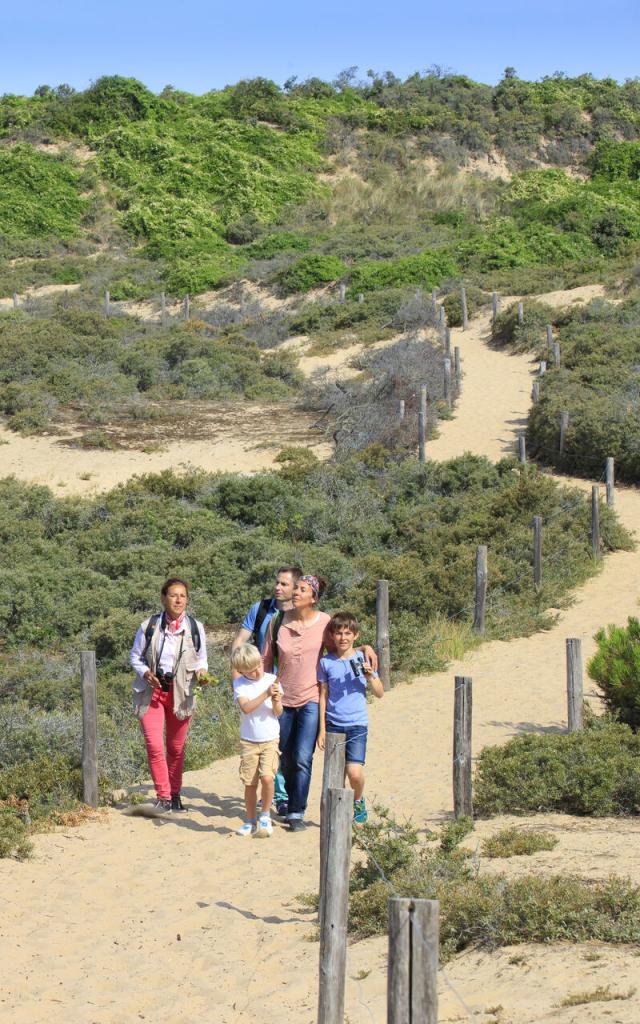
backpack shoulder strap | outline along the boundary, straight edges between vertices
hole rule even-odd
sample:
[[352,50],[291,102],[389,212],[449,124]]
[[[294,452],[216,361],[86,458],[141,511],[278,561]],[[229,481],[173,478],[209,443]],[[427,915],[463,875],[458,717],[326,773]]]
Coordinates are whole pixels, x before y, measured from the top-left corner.
[[280,610],[276,610],[271,621],[271,633],[273,648],[275,653],[276,648],[278,633],[284,617],[284,611]]
[[265,598],[261,600],[257,613],[253,629],[252,640],[257,647],[259,642],[260,629],[270,609],[271,602],[272,598]]
[[162,618],[163,613],[156,613],[149,618],[145,631],[145,646],[142,655],[142,659],[146,661],[146,656],[150,646],[153,635],[159,620]]
[[189,622],[192,640],[195,651],[199,653],[201,646],[201,639],[199,630],[196,619],[193,616],[189,615],[187,617]]

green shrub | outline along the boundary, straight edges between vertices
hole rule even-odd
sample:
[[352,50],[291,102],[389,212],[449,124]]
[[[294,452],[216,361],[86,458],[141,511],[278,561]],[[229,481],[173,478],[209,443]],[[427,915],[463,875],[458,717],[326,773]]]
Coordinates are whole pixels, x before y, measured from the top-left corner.
[[534,831],[523,831],[515,827],[509,827],[501,830],[484,840],[482,844],[482,853],[489,858],[507,858],[515,856],[531,855],[537,852],[553,850],[558,844],[558,839],[548,832]]
[[79,175],[75,169],[64,160],[38,151],[27,145],[22,144],[11,147],[0,147],[0,175],[3,185],[0,195],[0,222],[5,235],[26,238],[53,235],[62,239],[68,239],[78,234],[82,216],[88,203],[80,196]]
[[501,747],[485,747],[479,756],[474,783],[476,812],[482,815],[535,813],[544,811],[583,815],[601,816],[640,813],[640,737],[633,734],[626,725],[601,723],[592,728],[566,735],[525,735],[516,737]]
[[19,860],[26,860],[32,853],[33,845],[28,837],[28,831],[26,825],[20,819],[12,808],[0,806],[0,858],[14,857]]
[[347,269],[344,263],[336,257],[315,254],[302,257],[277,274],[277,284],[285,294],[308,291],[321,285],[336,281],[346,273]]
[[[449,292],[442,301],[446,313],[447,323],[450,327],[458,327],[462,326],[462,304],[460,290],[458,287],[455,291]],[[481,307],[486,305],[490,301],[489,296],[474,286],[466,286],[465,291],[468,317],[472,318]]]
[[406,256],[397,259],[363,262],[350,272],[349,279],[350,289],[352,294],[385,288],[419,285],[430,289],[440,284],[443,279],[455,277],[457,273],[457,264],[450,254],[442,251],[427,251],[416,255]]
[[[487,877],[477,873],[464,850],[425,847],[413,841],[413,826],[403,828],[386,817],[379,824],[357,831],[353,841],[365,857],[352,868],[350,887],[349,928],[358,939],[387,931],[389,896],[413,899],[437,899],[440,903],[440,960],[444,963],[457,953],[469,948],[480,947],[491,949],[518,943],[568,941],[637,942],[640,937],[640,888],[614,875],[605,882],[593,882],[570,876],[539,877],[528,875],[514,880],[500,874]],[[385,852],[385,838],[393,850],[388,857]]]
[[492,342],[498,347],[508,346],[518,352],[534,350],[546,351],[546,324],[553,324],[557,316],[556,310],[545,304],[534,300],[523,302],[523,313],[522,324],[518,318],[518,304],[514,303],[504,311],[499,312],[491,332]]
[[598,631],[595,638],[598,646],[597,652],[590,660],[587,667],[588,673],[598,684],[602,692],[607,709],[636,732],[640,727],[640,623],[637,618],[629,617],[627,627],[612,625]]

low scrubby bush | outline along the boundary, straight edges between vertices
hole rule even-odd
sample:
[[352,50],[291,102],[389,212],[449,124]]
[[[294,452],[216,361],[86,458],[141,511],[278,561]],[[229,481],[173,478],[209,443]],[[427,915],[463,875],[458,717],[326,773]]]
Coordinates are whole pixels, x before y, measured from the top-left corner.
[[596,722],[590,728],[569,734],[521,735],[498,747],[485,747],[479,756],[474,782],[475,793],[474,806],[479,815],[536,813],[546,811],[590,816],[633,815],[640,813],[640,738],[623,724]]
[[482,853],[489,858],[506,858],[524,855],[528,856],[538,852],[553,850],[558,844],[558,839],[547,832],[537,831],[523,831],[515,827],[508,827],[483,840],[482,847]]
[[286,294],[309,291],[314,288],[333,282],[344,276],[347,271],[346,265],[336,257],[328,255],[311,254],[302,257],[278,273],[276,280],[281,291]]

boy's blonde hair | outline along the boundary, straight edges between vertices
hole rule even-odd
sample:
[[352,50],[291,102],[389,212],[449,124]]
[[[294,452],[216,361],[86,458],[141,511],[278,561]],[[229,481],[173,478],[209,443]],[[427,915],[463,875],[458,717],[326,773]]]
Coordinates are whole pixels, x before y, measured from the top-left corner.
[[261,656],[259,651],[255,645],[248,643],[243,643],[232,654],[231,662],[234,669],[244,675],[248,671],[252,671],[258,667],[261,660]]

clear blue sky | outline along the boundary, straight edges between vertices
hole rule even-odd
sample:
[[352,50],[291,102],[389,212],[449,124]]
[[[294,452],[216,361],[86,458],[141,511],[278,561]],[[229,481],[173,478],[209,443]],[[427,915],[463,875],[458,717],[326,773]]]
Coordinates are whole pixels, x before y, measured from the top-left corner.
[[506,65],[515,67],[520,78],[536,79],[559,70],[571,75],[590,72],[596,77],[608,76],[622,80],[640,75],[640,6],[637,0],[468,0],[434,3],[430,0],[344,0],[307,4],[302,0],[185,0],[181,3],[164,0],[58,0],[6,4],[2,19],[3,41],[0,69],[0,91],[31,95],[38,85],[67,83],[80,90],[105,73],[137,77],[155,92],[168,84],[197,94],[260,74],[281,84],[290,76],[332,78],[343,68],[358,64],[362,78],[368,69],[393,71],[402,77],[436,63],[489,84],[498,82]]

